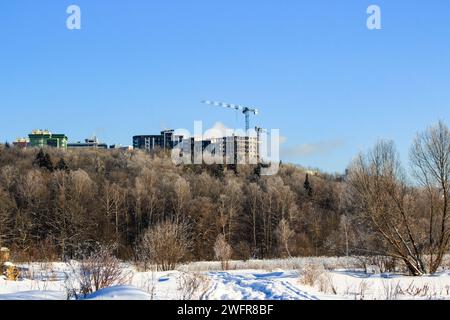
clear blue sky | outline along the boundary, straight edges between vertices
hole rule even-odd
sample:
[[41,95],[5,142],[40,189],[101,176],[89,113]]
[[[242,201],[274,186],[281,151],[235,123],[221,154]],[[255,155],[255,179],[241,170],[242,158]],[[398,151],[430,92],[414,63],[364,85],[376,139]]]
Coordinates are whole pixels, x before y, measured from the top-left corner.
[[[261,115],[252,118],[252,124],[270,128],[278,128],[287,139],[283,146],[283,160],[330,171],[343,171],[356,153],[369,147],[379,138],[395,139],[405,160],[410,143],[416,132],[441,119],[448,122],[450,110],[450,0],[415,1],[409,0],[317,0],[313,1],[291,0],[280,1],[250,0],[193,0],[189,1],[117,0],[2,0],[0,7],[0,141],[11,141],[36,128],[46,128],[59,133],[66,133],[71,141],[81,140],[95,132],[105,142],[129,145],[134,134],[151,134],[167,127],[192,129],[194,120],[203,120],[208,128],[219,120],[229,127],[243,127],[245,118],[235,112],[199,104],[203,98],[260,107]],[[69,31],[66,27],[66,7],[71,4],[80,5],[82,12],[82,31]],[[371,31],[366,28],[366,9],[371,4],[378,4],[382,10],[382,31]]]

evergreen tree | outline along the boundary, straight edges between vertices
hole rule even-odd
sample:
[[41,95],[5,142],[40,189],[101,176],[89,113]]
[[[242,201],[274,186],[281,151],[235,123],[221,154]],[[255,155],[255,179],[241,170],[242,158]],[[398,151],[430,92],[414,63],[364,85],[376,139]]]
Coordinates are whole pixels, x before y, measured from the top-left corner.
[[309,180],[309,174],[306,174],[306,176],[304,184],[304,188],[308,196],[312,196],[312,188],[311,184]]
[[60,158],[60,159],[56,165],[55,168],[55,170],[69,172],[70,170],[64,159],[65,158]]
[[261,163],[258,163],[258,164],[255,168],[253,172],[254,175],[258,178],[262,177],[261,176],[261,173],[262,167]]
[[214,177],[221,179],[224,177],[224,166],[220,164],[214,164],[209,166],[211,172]]
[[45,156],[45,155],[42,149],[40,149],[40,150],[36,156],[33,164],[39,166],[42,162]]
[[10,146],[9,142],[6,141],[5,144],[5,148],[8,149],[10,148]]
[[40,150],[36,156],[36,157],[33,163],[34,165],[40,167],[38,168],[43,168],[48,170],[48,171],[52,172],[54,169],[51,158],[49,154],[44,152],[43,149],[40,149]]

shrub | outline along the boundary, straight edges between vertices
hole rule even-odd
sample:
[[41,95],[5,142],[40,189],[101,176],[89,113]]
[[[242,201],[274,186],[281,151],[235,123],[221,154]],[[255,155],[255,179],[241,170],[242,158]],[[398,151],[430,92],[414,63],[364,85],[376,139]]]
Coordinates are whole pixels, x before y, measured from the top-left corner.
[[300,275],[300,283],[307,286],[314,287],[321,276],[325,273],[325,269],[322,265],[310,263],[311,264],[307,264],[299,271]]
[[92,293],[101,289],[113,286],[126,284],[130,282],[131,278],[131,272],[126,272],[123,268],[121,262],[111,253],[115,250],[113,246],[100,246],[97,250],[90,253],[87,257],[83,258],[78,262],[70,262],[69,265],[70,272],[66,274],[66,289],[68,297],[77,299],[81,296],[84,297]]
[[337,293],[337,288],[334,282],[332,277],[330,273],[325,272],[320,275],[316,281],[317,283],[317,287],[319,291],[328,294],[332,294],[336,295]]
[[198,273],[194,273],[182,272],[177,281],[178,285],[178,289],[180,296],[180,300],[200,300],[204,294],[205,294],[209,287],[209,279],[205,276]]
[[150,263],[156,264],[159,271],[165,271],[174,270],[179,263],[185,258],[191,246],[191,242],[187,235],[187,225],[183,223],[179,224],[173,223],[175,222],[166,221],[155,226],[147,230],[142,237],[138,250],[138,255],[140,260],[143,261],[146,266]]

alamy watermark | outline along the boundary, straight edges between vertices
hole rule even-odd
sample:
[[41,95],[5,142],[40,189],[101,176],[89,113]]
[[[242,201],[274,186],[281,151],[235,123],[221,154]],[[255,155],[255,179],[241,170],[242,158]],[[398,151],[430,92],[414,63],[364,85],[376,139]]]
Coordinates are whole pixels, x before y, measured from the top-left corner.
[[[369,30],[382,30],[381,17],[381,9],[379,5],[372,4],[367,8],[366,12],[369,16],[366,21],[366,25]],[[81,8],[77,5],[73,4],[67,7],[66,12],[69,16],[66,21],[66,25],[67,29],[72,30],[81,30]]]
[[381,18],[381,10],[380,6],[376,5],[370,5],[367,9],[367,13],[369,16],[367,19],[366,25],[369,30],[380,30],[382,29]]
[[81,10],[79,6],[75,5],[70,5],[69,7],[68,5],[66,12],[69,16],[66,21],[66,25],[67,29],[72,30],[81,30]]

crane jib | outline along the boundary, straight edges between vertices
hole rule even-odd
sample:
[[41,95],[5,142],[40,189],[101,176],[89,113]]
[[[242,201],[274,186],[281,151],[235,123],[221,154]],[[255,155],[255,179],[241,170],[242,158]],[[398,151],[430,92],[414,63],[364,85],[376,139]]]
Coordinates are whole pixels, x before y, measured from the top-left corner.
[[258,115],[259,110],[255,108],[245,107],[240,105],[230,104],[222,102],[212,101],[208,100],[204,100],[203,103],[210,105],[218,106],[241,111],[245,116],[245,120],[246,128],[247,132],[250,128],[250,114]]

